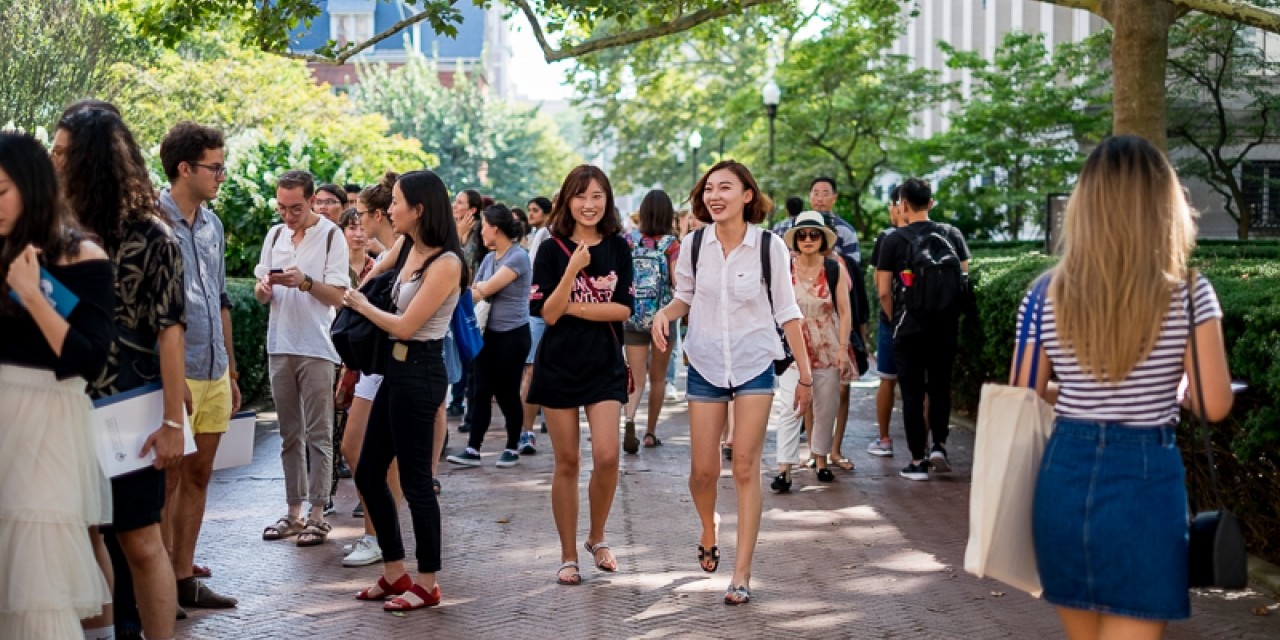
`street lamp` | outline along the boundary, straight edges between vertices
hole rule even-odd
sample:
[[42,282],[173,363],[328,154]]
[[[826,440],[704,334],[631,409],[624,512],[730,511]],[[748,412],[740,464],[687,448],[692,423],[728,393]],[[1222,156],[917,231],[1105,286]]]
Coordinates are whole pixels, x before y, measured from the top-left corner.
[[762,92],[763,96],[763,100],[769,120],[769,163],[772,168],[774,161],[774,123],[777,113],[777,109],[781,96],[781,91],[776,83],[771,78],[763,88]]
[[691,165],[693,180],[693,184],[696,185],[699,175],[697,160],[698,151],[702,145],[703,140],[699,131],[696,130],[690,134],[688,141],[691,151]]

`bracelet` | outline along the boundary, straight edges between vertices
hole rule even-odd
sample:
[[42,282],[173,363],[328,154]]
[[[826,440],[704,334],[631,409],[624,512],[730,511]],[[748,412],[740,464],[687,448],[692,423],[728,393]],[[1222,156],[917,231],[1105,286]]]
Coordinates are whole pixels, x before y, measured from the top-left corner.
[[805,383],[801,381],[797,381],[797,384],[801,386],[812,388],[813,386],[813,382]]
[[183,429],[183,425],[172,420],[166,419],[162,419],[162,425],[176,429],[181,430]]

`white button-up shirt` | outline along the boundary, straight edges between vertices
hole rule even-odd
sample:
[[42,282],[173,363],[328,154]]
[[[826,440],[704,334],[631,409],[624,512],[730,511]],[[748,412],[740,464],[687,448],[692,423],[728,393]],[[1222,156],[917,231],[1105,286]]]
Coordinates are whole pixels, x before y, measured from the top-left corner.
[[[710,383],[719,387],[729,388],[745,383],[758,376],[785,354],[775,327],[803,316],[796,302],[790,269],[790,254],[781,238],[750,224],[742,243],[726,257],[716,234],[716,225],[712,224],[703,231],[696,282],[693,271],[691,247],[680,250],[676,270],[676,297],[690,306],[685,351],[691,365]],[[773,309],[766,294],[759,245],[762,241],[770,243],[771,276]],[[692,242],[692,234],[686,237]]]
[[[306,229],[302,241],[295,247],[292,240],[293,232],[282,224],[275,225],[267,234],[254,275],[259,278],[265,277],[271,269],[286,269],[295,265],[315,282],[345,288],[350,287],[349,252],[343,231],[321,215],[319,222]],[[331,341],[330,330],[336,311],[309,293],[296,288],[277,285],[272,287],[266,352],[271,355],[295,355],[322,358],[338,364],[340,359]]]

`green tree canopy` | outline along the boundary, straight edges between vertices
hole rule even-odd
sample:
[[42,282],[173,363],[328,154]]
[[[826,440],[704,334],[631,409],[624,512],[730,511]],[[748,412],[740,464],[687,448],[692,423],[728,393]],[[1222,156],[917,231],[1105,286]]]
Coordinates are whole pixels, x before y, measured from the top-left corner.
[[1082,151],[1108,134],[1110,122],[1106,112],[1108,74],[1104,64],[1109,31],[1081,44],[1060,44],[1050,53],[1041,34],[1008,33],[989,62],[978,52],[961,51],[946,43],[940,43],[949,67],[971,74],[969,96],[948,115],[948,130],[916,145],[906,164],[915,173],[938,175],[937,201],[967,234],[981,238],[996,235],[1017,239],[1027,223],[1038,223],[1048,194],[1069,190],[1085,159]]
[[[1171,55],[1168,62],[1168,103],[1170,142],[1176,152],[1173,157],[1181,174],[1200,178],[1223,198],[1225,212],[1236,221],[1239,240],[1248,239],[1256,214],[1244,195],[1248,187],[1242,167],[1248,155],[1260,144],[1274,142],[1280,128],[1280,88],[1275,84],[1280,72],[1280,63],[1272,60],[1255,39],[1256,31],[1237,22],[1206,15],[1192,15],[1178,22],[1170,34]],[[1271,188],[1260,175],[1254,188]],[[1280,5],[1276,0],[1259,0],[1259,4],[1271,7]]]
[[425,150],[441,160],[434,168],[452,191],[476,187],[513,206],[522,205],[528,198],[551,193],[578,158],[572,153],[552,122],[533,108],[526,108],[494,99],[481,87],[463,74],[455,74],[453,87],[444,87],[440,81],[436,61],[414,55],[405,65],[393,69],[386,65],[360,67],[361,82],[352,89],[352,99],[362,112],[376,114],[389,120],[392,132],[421,141]]

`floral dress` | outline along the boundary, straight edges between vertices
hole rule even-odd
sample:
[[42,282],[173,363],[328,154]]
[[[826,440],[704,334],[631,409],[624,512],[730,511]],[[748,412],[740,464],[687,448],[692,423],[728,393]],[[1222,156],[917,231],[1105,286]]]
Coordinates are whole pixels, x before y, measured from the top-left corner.
[[810,283],[804,283],[793,277],[797,303],[803,314],[802,328],[804,333],[808,355],[813,369],[838,368],[841,349],[839,337],[839,321],[836,311],[836,304],[832,297],[824,269],[819,268],[816,278]]

